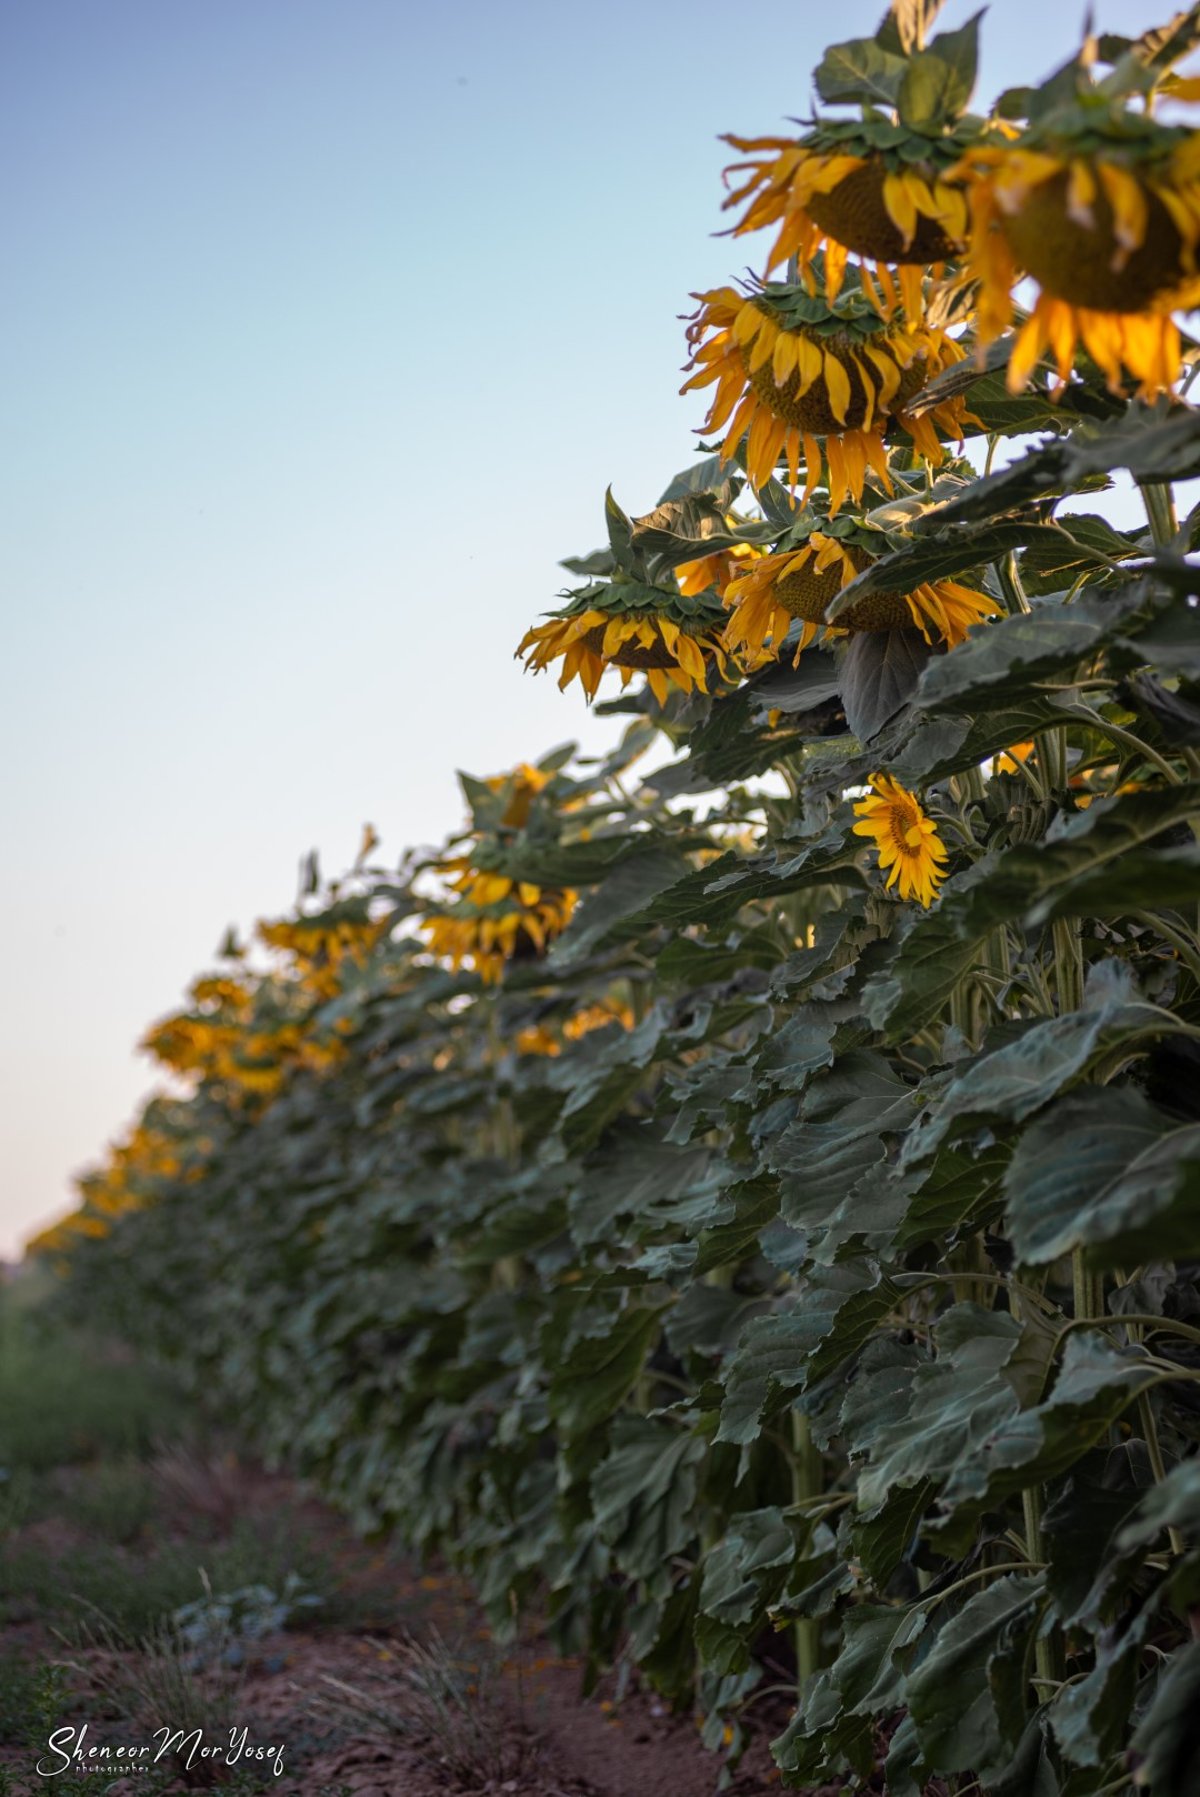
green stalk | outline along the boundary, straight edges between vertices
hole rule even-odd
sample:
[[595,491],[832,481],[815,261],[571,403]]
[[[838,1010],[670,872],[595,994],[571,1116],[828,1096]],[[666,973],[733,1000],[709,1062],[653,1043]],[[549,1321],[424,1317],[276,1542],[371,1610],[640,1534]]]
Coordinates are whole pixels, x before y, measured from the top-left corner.
[[1066,745],[1064,729],[1052,728],[1036,734],[1035,739],[1038,767],[1044,792],[1047,797],[1065,790],[1067,783]]
[[[1042,1526],[1043,1495],[1041,1485],[1032,1485],[1021,1490],[1026,1556],[1031,1563],[1042,1565],[1046,1563],[1045,1547]],[[1057,1635],[1043,1637],[1039,1631],[1034,1644],[1036,1670],[1039,1681],[1059,1682],[1064,1675],[1065,1667],[1061,1650],[1061,1642]],[[1017,1321],[1025,1319],[1026,1300],[1020,1291],[1010,1286],[1010,1305]]]
[[1082,1249],[1076,1248],[1072,1253],[1072,1269],[1074,1320],[1076,1324],[1088,1321],[1103,1322],[1106,1316],[1103,1286],[1103,1276],[1095,1276],[1086,1266]]
[[1021,583],[1014,551],[1010,552],[993,565],[1006,607],[1010,614],[1030,612],[1031,608]]
[[1080,1008],[1084,994],[1084,978],[1082,954],[1077,920],[1064,918],[1055,920],[1052,926],[1052,935],[1060,1016]]
[[[820,1495],[823,1488],[823,1470],[821,1457],[812,1441],[809,1419],[800,1410],[792,1409],[792,1501],[798,1505]],[[794,1625],[794,1641],[797,1664],[797,1692],[801,1691],[806,1681],[819,1668],[820,1650],[820,1630],[817,1618],[799,1618]]]
[[[1144,1392],[1138,1396],[1138,1409],[1149,1458],[1156,1482],[1161,1483],[1166,1475],[1152,1402],[1148,1394]],[[1181,1557],[1186,1550],[1181,1532],[1173,1526],[1168,1529],[1172,1552]]]
[[1139,485],[1152,537],[1156,545],[1166,546],[1172,544],[1178,531],[1178,525],[1172,485],[1166,482],[1146,482]]

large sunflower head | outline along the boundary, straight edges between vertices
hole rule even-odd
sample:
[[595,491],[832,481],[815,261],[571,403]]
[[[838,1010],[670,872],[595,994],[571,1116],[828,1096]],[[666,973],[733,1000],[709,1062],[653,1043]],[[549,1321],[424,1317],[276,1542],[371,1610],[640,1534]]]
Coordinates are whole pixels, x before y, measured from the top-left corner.
[[911,321],[922,316],[924,272],[960,255],[967,239],[967,209],[958,167],[965,150],[986,136],[989,126],[966,112],[974,86],[978,56],[978,17],[956,31],[925,40],[922,26],[891,7],[875,37],[843,43],[829,50],[812,75],[817,96],[825,105],[845,110],[815,118],[801,136],[726,137],[744,159],[725,171],[726,184],[735,181],[724,208],[741,211],[732,235],[777,227],[766,272],[793,257],[802,277],[819,254],[825,257],[827,290],[838,293],[849,253],[875,269],[884,311],[895,309],[896,293],[890,270],[898,268],[905,312]]
[[878,557],[864,542],[865,532],[852,525],[841,535],[815,529],[803,544],[768,555],[727,588],[726,603],[732,608],[726,634],[729,648],[753,664],[778,656],[794,623],[801,623],[794,658],[820,633],[824,638],[882,630],[917,629],[928,642],[952,645],[963,640],[969,627],[993,614],[996,606],[987,596],[947,579],[921,583],[910,591],[886,591],[864,597],[839,617],[836,624],[826,624],[827,609],[840,592]]
[[944,875],[947,852],[938,835],[935,823],[927,816],[916,797],[891,776],[879,773],[870,777],[871,795],[852,807],[860,821],[853,826],[854,833],[871,839],[877,848],[880,868],[887,871],[886,887],[895,889],[902,900],[915,898],[926,908],[932,904]]
[[547,621],[528,630],[516,651],[537,672],[561,658],[560,689],[577,677],[591,700],[606,669],[616,668],[626,686],[636,673],[643,671],[658,703],[665,704],[671,686],[685,693],[708,690],[714,672],[722,678],[728,670],[722,637],[724,614],[720,601],[709,588],[692,595],[645,583],[619,573],[610,581],[595,582],[569,596],[570,604]]
[[1013,287],[1027,275],[1040,289],[1031,314],[1018,334],[1009,366],[1009,386],[1022,389],[1045,351],[1052,352],[1060,381],[1068,381],[1080,343],[1118,392],[1132,380],[1145,398],[1170,388],[1180,373],[1180,338],[1172,313],[1200,304],[1197,246],[1200,241],[1200,132],[1162,126],[1143,113],[1072,106],[1054,111],[1010,145],[975,148],[965,157],[960,171],[969,184],[971,222],[969,270],[979,284],[978,321],[981,341],[992,341],[1014,321]]
[[892,489],[883,442],[893,427],[907,432],[921,457],[936,466],[944,457],[937,429],[959,436],[970,419],[961,398],[953,398],[914,419],[903,408],[935,375],[964,358],[963,348],[943,331],[881,318],[858,289],[832,300],[793,283],[755,284],[745,296],[730,286],[699,294],[700,308],[688,324],[691,375],[681,391],[717,384],[703,433],[725,432],[721,453],[728,459],[744,440],[746,466],[752,484],[763,487],[783,455],[794,487],[804,466],[806,500],[827,468],[831,515],[849,494],[860,503],[868,467],[889,494]]
[[827,289],[833,297],[840,291],[850,251],[873,267],[878,287],[866,286],[885,312],[896,308],[897,292],[890,268],[899,268],[900,298],[911,317],[922,309],[922,272],[961,254],[968,238],[967,204],[960,179],[950,178],[957,154],[938,154],[932,146],[925,159],[914,163],[863,142],[850,150],[843,135],[818,130],[803,138],[726,136],[725,140],[747,158],[726,168],[726,177],[745,177],[723,202],[726,210],[749,202],[731,234],[739,235],[778,223],[779,228],[766,265],[768,274],[791,257],[804,272],[823,251]]

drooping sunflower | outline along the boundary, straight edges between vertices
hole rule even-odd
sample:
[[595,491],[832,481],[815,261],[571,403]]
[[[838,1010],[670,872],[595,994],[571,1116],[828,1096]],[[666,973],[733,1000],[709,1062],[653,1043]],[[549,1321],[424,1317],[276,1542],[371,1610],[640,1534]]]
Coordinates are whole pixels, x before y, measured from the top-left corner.
[[988,596],[948,579],[922,583],[910,591],[889,591],[863,597],[833,624],[825,623],[826,608],[851,581],[870,566],[875,557],[857,542],[815,530],[800,547],[777,552],[762,559],[749,572],[730,583],[725,598],[732,611],[725,635],[729,649],[754,664],[778,655],[794,621],[802,623],[794,659],[821,633],[829,637],[871,631],[916,628],[928,642],[940,641],[952,646],[963,640],[969,627],[995,614],[996,604]]
[[717,384],[703,433],[726,432],[720,453],[728,458],[745,438],[747,472],[756,488],[765,485],[783,454],[793,488],[804,465],[806,500],[821,479],[823,442],[832,516],[848,494],[860,503],[868,467],[888,493],[893,491],[884,446],[885,433],[896,427],[908,433],[920,456],[935,466],[944,459],[937,428],[958,437],[973,420],[958,396],[914,418],[903,407],[937,374],[965,358],[963,348],[943,331],[881,318],[866,304],[860,289],[832,302],[795,284],[767,283],[744,295],[730,286],[694,295],[701,303],[688,328],[692,372],[681,391]]
[[961,174],[969,181],[971,228],[968,267],[979,284],[978,319],[980,342],[987,344],[1011,326],[1014,314],[1012,290],[1023,275],[1033,278],[1040,290],[1031,314],[1017,335],[1008,370],[1009,388],[1021,391],[1043,353],[1052,352],[1060,382],[1070,377],[1080,343],[1117,392],[1132,378],[1143,398],[1168,390],[1180,374],[1180,336],[1173,314],[1200,305],[1197,246],[1200,241],[1200,132],[1160,126],[1142,114],[1123,113],[1100,135],[1093,118],[1031,133],[1008,147],[977,147],[964,158]]
[[657,701],[664,705],[671,685],[686,693],[707,690],[714,669],[722,678],[728,673],[723,637],[724,614],[720,601],[709,588],[695,595],[649,585],[619,573],[610,581],[598,581],[570,595],[570,605],[527,631],[516,651],[537,672],[561,658],[560,690],[577,677],[591,700],[607,667],[617,668],[624,687],[636,672],[644,672]]
[[863,286],[882,314],[891,314],[900,304],[910,318],[923,312],[923,271],[962,254],[968,235],[967,205],[960,178],[951,176],[965,146],[955,138],[928,141],[928,157],[921,162],[860,143],[849,149],[845,132],[819,128],[802,138],[725,136],[724,140],[748,158],[725,169],[725,176],[747,176],[724,200],[724,210],[749,202],[731,234],[737,236],[776,224],[780,227],[766,263],[767,274],[793,256],[802,271],[823,251],[826,289],[831,298],[840,292],[850,251],[873,267],[875,280],[865,279]]
[[318,998],[333,998],[341,992],[352,969],[364,966],[370,952],[388,931],[388,921],[371,918],[369,902],[363,895],[337,899],[320,912],[269,921],[260,920],[256,934],[264,944],[287,955],[289,973]]
[[853,826],[853,833],[872,839],[878,849],[880,869],[887,870],[887,888],[895,888],[902,899],[916,899],[927,909],[933,902],[944,875],[947,852],[938,835],[935,823],[927,816],[916,797],[891,776],[876,773],[870,780],[872,795],[854,805],[854,814],[862,820]]
[[578,900],[573,889],[547,888],[480,867],[469,853],[441,861],[437,867],[458,899],[449,909],[427,916],[420,927],[432,953],[448,958],[454,969],[466,963],[487,983],[498,982],[506,962],[543,955],[551,940],[564,930]]

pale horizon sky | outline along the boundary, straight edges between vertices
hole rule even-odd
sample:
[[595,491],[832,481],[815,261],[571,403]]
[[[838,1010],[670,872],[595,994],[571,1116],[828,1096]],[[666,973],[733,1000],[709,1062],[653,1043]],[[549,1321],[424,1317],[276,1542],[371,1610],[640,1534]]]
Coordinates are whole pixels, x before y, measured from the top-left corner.
[[[8,276],[0,302],[9,448],[0,570],[6,622],[0,832],[10,870],[0,904],[12,971],[0,1066],[3,1120],[0,1257],[73,1202],[70,1179],[123,1130],[156,1080],[134,1044],[210,962],[223,932],[290,907],[300,858],[315,846],[328,873],[348,867],[369,819],[393,861],[408,844],[439,841],[461,821],[455,768],[486,775],[573,738],[596,750],[618,729],[512,660],[518,638],[567,581],[558,558],[597,546],[606,484],[630,512],[646,511],[691,455],[704,404],[677,396],[688,294],[761,264],[766,241],[721,239],[721,132],[772,133],[811,106],[809,72],[827,42],[874,31],[884,0],[797,4],[777,17],[700,0],[427,8],[395,0],[12,0],[0,16],[0,118]],[[1085,7],[996,0],[985,22],[981,98],[1049,71],[1076,46]],[[1136,32],[1170,14],[1169,0],[1097,0],[1098,27]],[[941,24],[961,25],[975,5],[949,0]]]

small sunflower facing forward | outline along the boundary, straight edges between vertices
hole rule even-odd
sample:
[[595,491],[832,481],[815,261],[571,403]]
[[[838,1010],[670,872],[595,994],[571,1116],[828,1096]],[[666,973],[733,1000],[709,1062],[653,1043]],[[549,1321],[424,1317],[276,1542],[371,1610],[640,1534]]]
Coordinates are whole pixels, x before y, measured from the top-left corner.
[[938,835],[934,821],[927,816],[916,797],[888,774],[875,774],[871,778],[872,795],[854,805],[854,813],[861,821],[852,826],[855,834],[872,839],[878,851],[880,869],[887,871],[886,887],[895,889],[901,899],[915,899],[927,908],[932,905],[945,872],[947,852]]

